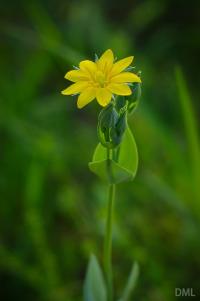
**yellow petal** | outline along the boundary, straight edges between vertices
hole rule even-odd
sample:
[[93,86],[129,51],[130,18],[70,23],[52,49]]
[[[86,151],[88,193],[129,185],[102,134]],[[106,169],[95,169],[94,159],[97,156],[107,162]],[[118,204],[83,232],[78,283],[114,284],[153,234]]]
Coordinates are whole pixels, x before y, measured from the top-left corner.
[[141,79],[135,74],[130,72],[123,72],[119,74],[114,76],[111,78],[111,82],[120,83],[137,82],[141,83]]
[[113,53],[111,49],[109,49],[105,51],[97,62],[97,65],[99,69],[103,72],[109,72],[113,65],[114,57]]
[[98,88],[96,92],[96,97],[99,104],[104,107],[105,106],[111,101],[112,93],[108,90],[105,88]]
[[82,71],[84,72],[91,77],[94,77],[95,72],[96,74],[97,68],[96,63],[92,62],[94,61],[87,60],[83,60],[85,61],[81,61],[79,65],[79,66],[81,70]]
[[94,99],[96,95],[96,89],[92,87],[89,87],[85,90],[79,95],[77,103],[77,107],[80,109],[82,108]]
[[78,82],[71,85],[67,88],[61,92],[64,95],[69,95],[76,94],[81,92],[88,87],[88,82],[85,82],[81,81],[83,82]]
[[132,93],[131,89],[130,88],[127,84],[114,83],[110,83],[107,87],[108,90],[109,88],[109,91],[115,94],[120,95],[131,95]]
[[80,70],[72,70],[68,72],[67,72],[65,76],[65,78],[73,82],[88,80],[89,80],[89,76],[84,72]]
[[128,67],[132,62],[134,57],[132,56],[125,58],[118,61],[114,64],[112,69],[111,72],[111,76],[113,76],[119,73]]

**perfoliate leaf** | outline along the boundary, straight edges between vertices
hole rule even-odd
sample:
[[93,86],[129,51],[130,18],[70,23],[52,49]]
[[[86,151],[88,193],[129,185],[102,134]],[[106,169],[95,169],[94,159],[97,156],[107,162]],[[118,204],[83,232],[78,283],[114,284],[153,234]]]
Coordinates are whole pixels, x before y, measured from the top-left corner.
[[138,262],[135,262],[132,267],[132,269],[129,276],[127,283],[122,296],[120,300],[118,301],[126,301],[130,300],[131,295],[134,289],[135,288],[139,273],[139,267],[137,263]]
[[113,151],[113,158],[108,160],[107,159],[107,149],[99,143],[96,148],[94,153],[92,162],[89,163],[90,170],[102,179],[109,183],[118,183],[126,181],[130,181],[133,180],[136,174],[138,165],[138,154],[136,144],[131,130],[127,127],[126,132],[125,130],[124,136],[119,148]]
[[95,256],[91,255],[87,270],[86,278],[84,284],[84,301],[106,301],[107,299],[107,295],[106,288],[102,272],[97,260]]

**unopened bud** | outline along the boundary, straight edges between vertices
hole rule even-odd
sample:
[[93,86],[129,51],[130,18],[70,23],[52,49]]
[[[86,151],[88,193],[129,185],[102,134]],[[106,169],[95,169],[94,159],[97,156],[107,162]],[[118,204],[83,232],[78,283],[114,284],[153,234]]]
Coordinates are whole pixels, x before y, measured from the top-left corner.
[[[133,86],[131,87],[132,91],[132,95],[128,98],[128,110],[129,114],[133,113],[137,107],[141,96],[141,83],[133,83]],[[136,74],[140,77],[141,76],[141,72],[140,71]]]
[[121,140],[126,127],[126,111],[125,111],[121,114],[119,114],[113,104],[114,103],[110,103],[107,107],[102,110],[99,115],[98,126],[98,136],[100,141],[103,146],[112,149],[116,147],[120,144]]

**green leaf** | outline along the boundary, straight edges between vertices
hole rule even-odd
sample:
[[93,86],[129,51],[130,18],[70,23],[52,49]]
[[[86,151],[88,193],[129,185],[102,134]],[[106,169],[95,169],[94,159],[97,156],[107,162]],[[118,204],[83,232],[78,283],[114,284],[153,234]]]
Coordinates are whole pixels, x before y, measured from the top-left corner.
[[97,260],[95,256],[91,254],[90,260],[88,266],[86,277],[84,284],[84,301],[106,301],[107,299],[107,295],[106,288],[102,272]]
[[126,181],[130,181],[133,180],[136,174],[138,165],[138,154],[136,144],[131,130],[127,127],[121,144],[117,151],[116,155],[117,159],[111,159],[107,160],[107,149],[99,143],[96,148],[94,153],[92,162],[89,163],[90,170],[106,182],[114,184]]
[[137,280],[139,275],[139,267],[137,263],[138,262],[135,262],[132,267],[127,283],[122,296],[120,300],[118,301],[127,301],[129,300],[134,289],[136,285]]

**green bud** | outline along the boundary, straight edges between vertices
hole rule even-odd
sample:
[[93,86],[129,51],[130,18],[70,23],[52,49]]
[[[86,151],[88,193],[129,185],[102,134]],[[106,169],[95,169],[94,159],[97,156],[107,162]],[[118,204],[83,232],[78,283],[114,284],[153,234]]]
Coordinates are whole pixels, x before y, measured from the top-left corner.
[[117,96],[116,98],[116,102],[115,100],[116,105],[115,106],[117,111],[120,112],[120,110],[124,108],[127,102],[126,98],[123,96]]
[[[136,109],[138,105],[141,95],[142,91],[141,90],[141,83],[133,83],[132,88],[131,86],[132,91],[132,95],[128,98],[128,110],[129,114],[132,114]],[[140,77],[141,76],[141,72],[140,71],[136,74]]]
[[117,145],[119,145],[121,143],[123,136],[124,133],[126,128],[127,123],[126,122],[126,110],[124,110],[122,114],[119,117],[116,124],[114,133],[113,134],[115,142],[116,140]]
[[98,132],[98,136],[100,141],[103,146],[112,149],[116,148],[120,143],[122,139],[122,137],[126,127],[126,110],[121,114],[118,113],[113,103],[110,103],[109,105],[100,112],[98,120],[98,129],[97,127]]

